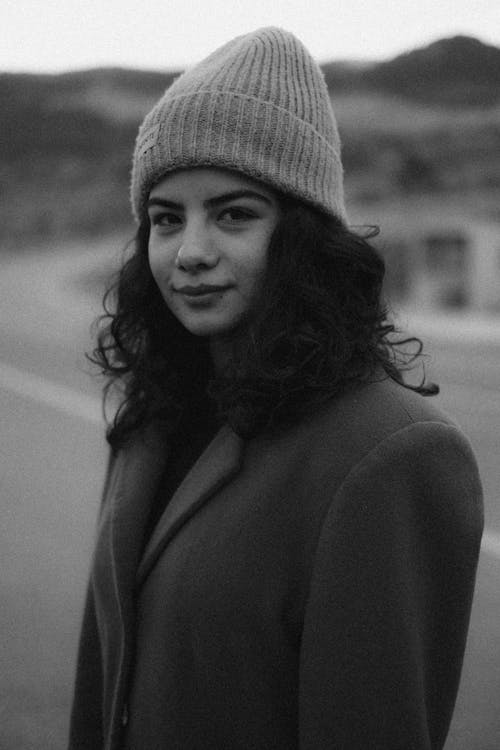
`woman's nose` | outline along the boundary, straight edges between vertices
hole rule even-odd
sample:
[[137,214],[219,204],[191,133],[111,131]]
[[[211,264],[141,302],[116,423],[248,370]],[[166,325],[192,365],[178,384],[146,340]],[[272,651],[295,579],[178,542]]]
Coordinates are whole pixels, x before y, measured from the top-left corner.
[[186,227],[181,245],[178,251],[175,262],[177,268],[189,272],[200,270],[208,268],[212,268],[218,263],[218,254],[206,231],[201,228],[196,228]]

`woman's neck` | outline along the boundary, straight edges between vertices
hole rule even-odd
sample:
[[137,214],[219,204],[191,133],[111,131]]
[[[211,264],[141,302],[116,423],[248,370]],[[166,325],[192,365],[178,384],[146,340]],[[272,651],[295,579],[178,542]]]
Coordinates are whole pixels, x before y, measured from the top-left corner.
[[215,338],[210,341],[210,345],[209,347],[214,369],[216,375],[222,375],[227,368],[231,360],[232,353],[234,342],[226,338]]

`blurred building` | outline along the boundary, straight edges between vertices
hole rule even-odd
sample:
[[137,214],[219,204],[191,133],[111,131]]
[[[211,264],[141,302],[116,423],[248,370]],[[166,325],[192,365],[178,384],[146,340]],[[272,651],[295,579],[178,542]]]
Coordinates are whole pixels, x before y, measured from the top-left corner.
[[452,308],[463,308],[480,312],[500,312],[500,223],[488,218],[425,206],[414,205],[407,210],[400,206],[397,210],[380,212],[378,223],[382,231],[376,244],[386,261],[386,289],[391,300],[404,302],[426,310]]

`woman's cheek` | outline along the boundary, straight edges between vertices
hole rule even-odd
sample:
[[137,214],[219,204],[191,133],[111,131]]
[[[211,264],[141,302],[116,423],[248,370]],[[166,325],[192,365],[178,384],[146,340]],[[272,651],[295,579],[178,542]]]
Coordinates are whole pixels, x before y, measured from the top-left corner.
[[152,275],[160,289],[164,288],[169,275],[169,257],[167,252],[157,243],[150,241],[148,254],[149,258],[149,263]]
[[156,262],[154,258],[150,255],[149,260],[150,269],[153,277],[157,285],[160,289],[161,291],[161,287],[159,269]]

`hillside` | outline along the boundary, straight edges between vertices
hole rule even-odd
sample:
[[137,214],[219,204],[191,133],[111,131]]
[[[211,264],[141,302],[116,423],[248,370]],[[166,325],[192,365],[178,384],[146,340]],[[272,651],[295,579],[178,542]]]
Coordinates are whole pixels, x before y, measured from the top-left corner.
[[442,39],[424,48],[415,50],[374,66],[361,72],[360,79],[369,89],[386,91],[423,102],[447,106],[490,105],[500,102],[500,49],[483,43],[476,39],[463,36],[457,36],[447,39]]
[[[332,62],[323,66],[341,131],[349,199],[369,202],[402,193],[490,194],[500,188],[500,50],[468,37],[453,37],[375,65]],[[0,140],[0,175],[3,187],[0,208],[0,239],[4,243],[66,235],[99,233],[116,226],[129,226],[128,185],[131,154],[139,122],[178,73],[145,72],[110,68],[55,75],[0,74],[1,135]]]

